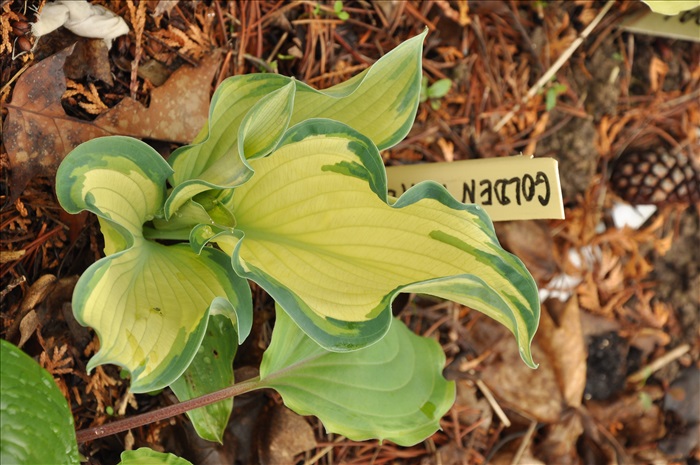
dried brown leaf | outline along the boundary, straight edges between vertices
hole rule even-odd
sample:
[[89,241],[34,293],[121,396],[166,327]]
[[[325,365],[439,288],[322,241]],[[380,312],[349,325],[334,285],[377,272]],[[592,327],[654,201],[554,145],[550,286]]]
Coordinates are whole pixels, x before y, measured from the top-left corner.
[[157,5],[153,14],[154,17],[159,17],[165,14],[169,17],[173,8],[177,5],[179,0],[159,0]]
[[541,314],[540,325],[537,335],[538,342],[547,355],[552,365],[566,404],[573,407],[579,407],[581,403],[586,382],[586,344],[583,337],[579,307],[575,294],[563,306],[557,299],[550,299],[545,304]]
[[78,80],[82,79],[88,76],[101,81],[110,86],[114,86],[109,58],[109,51],[103,39],[93,39],[81,38],[76,44],[73,52],[70,56],[66,58],[64,69],[65,76],[71,79]]
[[39,320],[37,314],[35,310],[31,310],[28,314],[23,317],[19,327],[21,337],[19,342],[17,346],[21,348],[34,333],[39,325]]
[[267,437],[259,443],[259,458],[261,464],[293,463],[294,456],[317,446],[312,427],[303,418],[281,405],[276,405],[270,415],[270,420],[267,424],[267,430],[263,434]]
[[66,88],[66,80],[63,69],[64,62],[72,51],[70,47],[42,61],[25,72],[17,81],[12,103],[7,104],[8,114],[4,130],[4,140],[12,169],[11,176],[12,194],[15,198],[21,193],[29,180],[37,176],[52,176],[65,155],[81,143],[101,136],[117,134],[182,143],[190,142],[205,123],[208,115],[210,84],[219,62],[219,54],[213,54],[204,59],[198,68],[184,66],[174,72],[164,85],[154,90],[151,95],[151,105],[147,108],[131,98],[126,98],[113,108],[103,113],[92,123],[67,116],[61,105],[61,98]]
[[580,463],[578,458],[577,447],[576,447],[578,439],[583,432],[583,428],[580,415],[572,414],[567,415],[562,421],[548,428],[544,440],[538,445],[537,452],[537,456],[543,458],[546,463],[562,465],[572,465]]
[[34,308],[42,302],[47,296],[53,287],[56,278],[54,275],[46,274],[36,280],[29,289],[20,306],[20,312],[23,313]]
[[666,429],[664,425],[663,413],[656,402],[663,396],[663,390],[657,386],[645,386],[641,391],[620,397],[611,402],[599,401],[588,401],[587,408],[592,416],[609,430],[616,432],[616,436],[624,437],[629,445],[640,445],[652,443],[666,436]]
[[542,283],[549,281],[557,270],[557,265],[553,253],[554,248],[550,230],[545,222],[530,220],[529,221],[501,222],[496,224],[496,231],[504,247],[516,255],[522,260],[537,282]]
[[184,66],[174,72],[163,85],[153,90],[151,94],[151,103],[148,109],[133,99],[126,98],[109,111],[99,116],[94,123],[101,128],[116,134],[125,134],[140,138],[147,138],[182,143],[189,143],[207,121],[211,82],[219,62],[219,54],[213,54],[204,59],[197,68]]
[[23,190],[29,180],[39,175],[52,175],[65,155],[82,142],[109,134],[89,122],[67,117],[61,105],[61,97],[66,88],[65,76],[62,69],[66,58],[73,51],[70,47],[28,69],[18,80],[14,90],[12,103],[7,104],[8,114],[4,130],[4,140],[12,169],[11,176],[12,196],[17,197]]
[[477,350],[491,349],[495,356],[487,360],[481,373],[482,379],[493,392],[499,402],[512,409],[544,423],[554,423],[558,421],[564,405],[564,401],[553,366],[541,348],[536,339],[532,346],[533,359],[541,365],[535,371],[522,363],[516,342],[506,329],[489,320],[480,320],[477,329],[479,340],[474,340]]

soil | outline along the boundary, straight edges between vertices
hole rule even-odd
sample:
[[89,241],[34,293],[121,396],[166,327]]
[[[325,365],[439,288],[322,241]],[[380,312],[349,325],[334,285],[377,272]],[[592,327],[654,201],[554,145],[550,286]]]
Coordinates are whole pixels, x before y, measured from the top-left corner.
[[[44,1],[2,1],[3,47],[0,52],[4,124],[21,74],[64,48],[67,39],[82,43],[88,69],[69,64],[72,86],[60,102],[66,114],[90,122],[128,96],[148,105],[158,77],[166,78],[183,65],[195,64],[218,52],[222,57],[210,89],[231,75],[274,70],[324,89],[348,78],[406,39],[429,27],[424,56],[424,74],[430,82],[450,77],[454,86],[435,109],[430,102],[421,103],[414,127],[405,141],[383,154],[387,164],[422,163],[519,154],[521,150],[558,159],[567,219],[506,223],[496,229],[503,244],[525,262],[542,288],[564,273],[577,279],[562,303],[553,298],[543,302],[544,320],[534,344],[540,367],[536,372],[521,366],[511,335],[471,309],[421,296],[406,296],[395,304],[395,312],[419,334],[427,331],[443,345],[447,358],[446,375],[457,382],[457,402],[441,423],[443,429],[417,446],[406,448],[387,442],[356,442],[326,433],[318,419],[292,415],[273,391],[237,397],[223,446],[200,440],[184,415],[81,445],[81,453],[94,465],[118,463],[121,451],[144,446],[175,453],[197,464],[238,463],[402,463],[409,464],[580,463],[699,464],[698,423],[691,400],[700,398],[698,371],[700,356],[700,206],[685,198],[657,202],[657,212],[638,229],[615,227],[611,218],[612,205],[625,202],[609,182],[618,162],[628,151],[685,149],[697,187],[700,183],[700,44],[633,34],[617,29],[623,17],[645,7],[637,2],[617,2],[553,78],[566,87],[549,110],[544,99],[552,83],[523,104],[522,97],[604,7],[604,2],[506,2],[472,1],[342,2],[351,19],[342,22],[334,13],[332,1],[319,2],[322,11],[314,13],[315,2],[238,1],[234,2],[142,2],[143,16],[132,0],[97,1],[129,22],[130,34],[117,40],[106,55],[62,30],[40,41],[41,47],[17,57],[25,43],[37,40],[17,27],[34,20],[33,8],[41,8]],[[71,311],[71,294],[79,275],[103,254],[98,222],[92,215],[67,216],[56,202],[52,172],[33,172],[26,187],[12,183],[24,165],[12,165],[3,133],[0,186],[2,338],[19,345],[51,373],[70,404],[78,430],[166,406],[176,401],[168,389],[158,395],[131,395],[116,366],[101,366],[88,376],[84,368],[100,343],[92,330],[78,325]],[[234,361],[238,381],[255,375],[274,322],[273,300],[254,286],[255,318],[253,330]],[[179,143],[148,140],[166,158]],[[515,108],[514,117],[496,131],[497,122]],[[289,435],[312,437],[303,449]],[[132,75],[132,62],[150,65]],[[640,379],[638,374],[655,362],[660,364]],[[577,265],[571,255],[593,257]],[[160,3],[170,9],[155,15]]]

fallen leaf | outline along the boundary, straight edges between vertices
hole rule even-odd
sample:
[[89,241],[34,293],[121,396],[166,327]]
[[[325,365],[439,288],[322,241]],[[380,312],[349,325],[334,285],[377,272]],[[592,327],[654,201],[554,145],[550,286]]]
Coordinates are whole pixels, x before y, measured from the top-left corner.
[[438,448],[436,452],[437,463],[444,465],[460,465],[465,463],[465,458],[467,455],[467,451],[454,441],[452,441]]
[[109,86],[113,86],[113,81],[109,57],[109,52],[103,40],[97,39],[87,39],[83,38],[75,42],[75,48],[72,54],[66,58],[64,69],[65,76],[74,80],[80,80],[89,77],[93,79],[100,80]]
[[44,301],[47,296],[54,286],[56,279],[55,275],[47,274],[38,278],[29,289],[20,306],[20,313],[26,312],[37,307],[40,303]]
[[573,411],[569,411],[559,423],[546,427],[545,436],[537,448],[537,456],[543,458],[546,463],[562,465],[572,465],[580,463],[577,450],[577,443],[579,438],[583,432],[583,427],[581,417]]
[[538,342],[547,355],[554,371],[565,401],[568,406],[577,407],[581,405],[586,382],[586,345],[583,335],[579,308],[576,296],[572,296],[565,305],[556,299],[547,301],[541,313],[540,325],[537,335]]
[[22,320],[19,326],[20,334],[21,335],[20,340],[17,345],[20,349],[34,333],[38,327],[39,321],[35,310],[31,310]]
[[294,458],[297,454],[316,447],[316,442],[313,430],[304,418],[294,413],[286,407],[281,405],[277,405],[272,409],[269,420],[266,424],[266,431],[262,431],[265,437],[259,442],[259,460],[262,465],[272,465],[286,463],[294,463]]
[[659,386],[647,385],[640,391],[618,397],[613,401],[587,401],[588,412],[609,431],[613,431],[615,436],[619,439],[623,438],[627,447],[648,445],[662,439],[666,434],[666,428],[664,422],[664,413],[656,402],[663,396],[663,391]]
[[130,98],[126,98],[91,122],[67,116],[61,105],[61,98],[67,87],[63,67],[67,57],[74,51],[72,46],[40,62],[26,71],[18,80],[14,90],[12,102],[7,104],[8,113],[3,136],[11,167],[12,198],[16,198],[24,189],[29,180],[37,176],[53,176],[62,159],[74,148],[81,143],[101,136],[117,134],[182,143],[189,143],[205,123],[208,115],[210,84],[219,62],[219,54],[213,54],[204,59],[198,68],[183,66],[172,74],[165,84],[151,92],[151,105],[147,108]]
[[481,379],[492,391],[502,405],[543,423],[555,423],[559,420],[564,404],[563,398],[553,366],[538,343],[536,337],[532,347],[533,358],[540,364],[537,370],[530,369],[521,361],[517,345],[507,329],[490,320],[480,319],[472,341],[478,353],[490,349],[494,355],[485,361],[485,365],[481,374]]
[[151,59],[139,65],[138,70],[138,76],[144,79],[148,79],[155,87],[159,87],[165,83],[171,74],[171,72],[167,67],[157,60]]
[[155,17],[159,17],[165,14],[169,17],[173,8],[176,6],[179,0],[159,0],[154,11],[153,16]]
[[557,266],[553,254],[554,248],[550,229],[544,221],[527,220],[529,221],[500,222],[495,225],[498,237],[504,247],[522,260],[537,282],[541,284],[549,281],[557,271]]
[[96,119],[94,124],[115,134],[129,135],[139,138],[147,138],[180,143],[190,143],[207,121],[208,115],[211,83],[220,59],[218,54],[211,54],[202,60],[197,68],[184,65],[173,73],[164,84],[151,92],[151,105],[147,108],[131,98],[126,98],[109,111],[105,112]]
[[456,382],[456,388],[455,411],[461,424],[470,425],[478,424],[474,430],[474,436],[475,446],[478,447],[478,443],[482,443],[481,446],[486,447],[487,436],[493,420],[493,410],[485,398],[477,396],[477,389],[472,381],[458,379]]
[[496,453],[488,462],[489,465],[545,465],[545,463],[533,456],[530,447],[526,448],[517,461],[515,460],[516,454],[515,444],[513,444],[511,448],[507,450],[502,450]]
[[39,175],[53,175],[65,155],[83,141],[110,134],[91,123],[68,117],[61,106],[61,97],[66,88],[66,83],[62,68],[67,56],[72,53],[74,47],[70,47],[28,69],[18,80],[14,90],[12,103],[7,104],[8,113],[4,130],[4,141],[12,170],[11,175],[12,198],[16,198],[23,190],[30,179]]

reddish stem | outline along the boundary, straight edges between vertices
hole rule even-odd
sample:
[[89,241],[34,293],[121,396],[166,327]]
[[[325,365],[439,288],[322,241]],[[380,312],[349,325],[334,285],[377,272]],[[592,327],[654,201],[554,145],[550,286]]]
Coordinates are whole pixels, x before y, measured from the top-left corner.
[[260,387],[260,382],[259,378],[254,378],[205,395],[159,409],[116,421],[105,425],[81,430],[77,431],[76,436],[77,442],[80,444],[159,421],[184,413],[190,410],[212,404],[256,389]]

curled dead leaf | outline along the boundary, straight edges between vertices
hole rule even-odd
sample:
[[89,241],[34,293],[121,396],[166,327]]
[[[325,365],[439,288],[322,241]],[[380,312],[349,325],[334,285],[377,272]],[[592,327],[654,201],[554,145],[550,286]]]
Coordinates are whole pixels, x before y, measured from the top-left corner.
[[540,325],[537,337],[538,342],[547,355],[551,363],[564,398],[567,405],[578,408],[581,404],[586,383],[586,345],[583,335],[579,308],[576,296],[572,296],[567,303],[563,304],[557,300],[548,300],[541,315]]
[[20,306],[20,313],[24,313],[34,308],[44,300],[51,290],[56,279],[54,275],[47,274],[42,276],[35,281],[29,289]]
[[564,407],[564,401],[554,368],[543,351],[536,337],[532,346],[533,358],[541,364],[536,371],[520,362],[520,357],[516,342],[505,328],[492,321],[484,319],[479,321],[478,331],[474,331],[474,345],[477,351],[482,352],[488,348],[493,352],[493,356],[486,360],[480,377],[502,405],[543,423],[557,423]]
[[3,251],[2,255],[0,255],[0,264],[4,264],[12,262],[20,259],[26,254],[26,250],[21,250],[7,251]]
[[3,136],[11,167],[11,195],[14,200],[23,191],[29,180],[37,176],[53,176],[59,164],[67,154],[81,143],[98,137],[116,134],[181,143],[190,143],[207,120],[211,83],[219,62],[219,54],[214,53],[204,59],[198,67],[184,66],[174,72],[166,82],[151,93],[151,105],[147,108],[131,98],[126,98],[91,122],[67,116],[61,104],[61,98],[66,89],[66,79],[63,68],[67,57],[73,53],[73,47],[69,47],[29,68],[17,81],[13,94],[13,101],[7,104],[8,113]]
[[35,310],[32,310],[23,317],[21,321],[19,326],[20,334],[20,340],[17,345],[20,349],[34,333],[39,325],[39,321]]
[[263,465],[271,465],[285,463],[294,463],[294,456],[302,452],[316,447],[316,442],[312,428],[304,418],[294,413],[286,407],[281,405],[275,405],[269,415],[269,421],[265,422],[266,431],[261,431],[264,437],[258,444],[259,461]]

